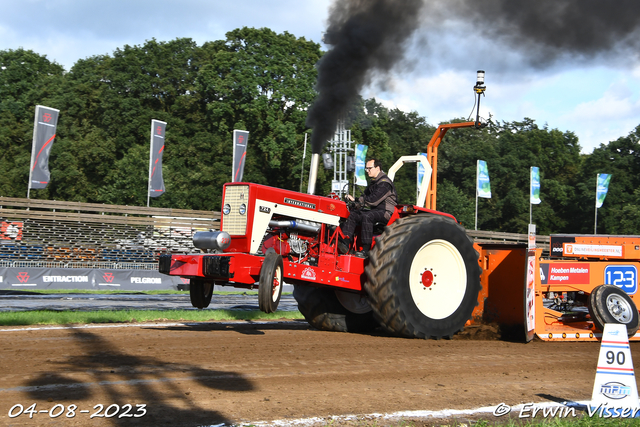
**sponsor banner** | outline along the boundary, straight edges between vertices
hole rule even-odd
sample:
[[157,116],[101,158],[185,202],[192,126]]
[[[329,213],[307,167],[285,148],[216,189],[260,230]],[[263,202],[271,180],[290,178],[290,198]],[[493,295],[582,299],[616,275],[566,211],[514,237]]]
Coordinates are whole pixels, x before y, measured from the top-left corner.
[[368,146],[364,145],[356,144],[355,176],[356,180],[355,184],[359,186],[368,186],[366,178],[367,174],[365,172],[366,161],[366,157],[368,149]]
[[588,244],[566,243],[563,246],[563,252],[565,255],[582,256],[595,256],[618,257],[622,257],[623,253],[622,245],[600,245]]
[[153,270],[88,269],[62,268],[0,268],[0,286],[4,289],[87,289],[91,290],[106,289],[139,290],[176,289],[181,285],[189,284],[189,280],[178,277],[165,275]]
[[536,247],[536,225],[534,224],[529,224],[528,227],[528,251],[533,251]]
[[535,325],[535,267],[536,261],[535,252],[528,251],[527,270],[525,298],[525,308],[526,336],[527,342],[531,341],[534,337]]
[[477,160],[477,196],[483,198],[491,198],[490,177],[489,179],[488,167],[486,161],[481,160]]
[[540,276],[541,284],[570,284],[574,285],[583,284],[590,284],[590,264],[586,263],[540,263]]
[[575,243],[575,236],[556,236],[552,235],[550,238],[550,257],[562,257],[564,254],[564,243]]
[[596,203],[596,208],[602,207],[604,201],[607,193],[609,184],[611,180],[612,174],[597,174],[597,180]]
[[28,189],[43,189],[47,187],[50,179],[50,172],[48,166],[49,157],[56,133],[59,110],[43,106],[37,105],[35,111],[34,127]]
[[531,167],[530,190],[530,204],[541,204],[540,195],[540,175],[538,167]]
[[165,192],[165,187],[162,172],[162,159],[165,146],[165,139],[166,123],[158,120],[152,120],[151,127],[150,155],[149,172],[149,197],[158,197]]
[[246,152],[247,148],[249,133],[248,131],[234,130],[233,133],[233,159],[232,182],[242,182],[245,163]]
[[18,241],[22,240],[23,221],[0,221],[0,240],[7,240]]

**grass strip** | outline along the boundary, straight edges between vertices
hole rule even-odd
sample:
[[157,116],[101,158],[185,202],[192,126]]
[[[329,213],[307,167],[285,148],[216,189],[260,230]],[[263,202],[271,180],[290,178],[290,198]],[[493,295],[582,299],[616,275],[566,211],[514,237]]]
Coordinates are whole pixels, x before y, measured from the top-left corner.
[[279,311],[268,314],[255,310],[195,310],[130,310],[76,311],[56,311],[46,310],[11,312],[0,312],[0,326],[48,325],[79,324],[106,323],[127,323],[157,321],[189,321],[198,322],[232,320],[283,320],[304,319],[299,311]]

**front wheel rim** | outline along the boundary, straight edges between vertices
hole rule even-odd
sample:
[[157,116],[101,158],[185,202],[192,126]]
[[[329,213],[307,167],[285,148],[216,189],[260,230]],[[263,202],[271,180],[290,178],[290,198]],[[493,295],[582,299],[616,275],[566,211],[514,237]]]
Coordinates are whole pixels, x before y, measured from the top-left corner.
[[282,285],[282,271],[280,267],[277,267],[275,270],[273,279],[272,292],[272,302],[276,302],[278,299],[280,294],[280,290]]
[[612,294],[607,297],[606,301],[606,305],[609,312],[616,321],[623,324],[627,324],[630,323],[633,317],[631,307],[627,301],[621,296],[616,294]]
[[456,247],[448,241],[438,239],[427,242],[417,251],[411,264],[409,275],[410,290],[413,301],[422,314],[432,319],[443,319],[452,315],[460,306],[465,296],[467,284],[467,274],[464,260]]

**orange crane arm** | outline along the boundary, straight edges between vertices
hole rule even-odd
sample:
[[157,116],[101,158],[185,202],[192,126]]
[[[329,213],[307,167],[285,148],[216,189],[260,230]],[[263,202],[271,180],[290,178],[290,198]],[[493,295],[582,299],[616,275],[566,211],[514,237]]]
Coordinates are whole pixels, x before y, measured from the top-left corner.
[[432,167],[432,174],[428,189],[426,200],[426,208],[436,210],[436,199],[437,177],[437,169],[438,147],[445,135],[449,129],[472,127],[477,127],[477,122],[463,122],[461,123],[455,123],[439,125],[432,137],[427,148],[427,157],[429,162]]

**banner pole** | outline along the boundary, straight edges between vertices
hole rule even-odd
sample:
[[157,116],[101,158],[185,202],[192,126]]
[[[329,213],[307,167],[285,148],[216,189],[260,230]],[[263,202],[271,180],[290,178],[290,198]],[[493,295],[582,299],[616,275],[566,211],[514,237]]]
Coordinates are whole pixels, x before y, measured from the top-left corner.
[[478,207],[478,196],[476,191],[475,209],[475,228],[474,228],[477,232],[477,225]]
[[597,207],[598,201],[598,186],[599,174],[597,174],[596,177],[596,186],[595,205],[595,210],[594,229],[594,235],[598,234],[597,233],[597,217],[598,205]]
[[477,160],[476,175],[476,187],[475,208],[475,228],[474,228],[477,232],[477,224],[478,204],[478,196],[479,176],[479,160]]

